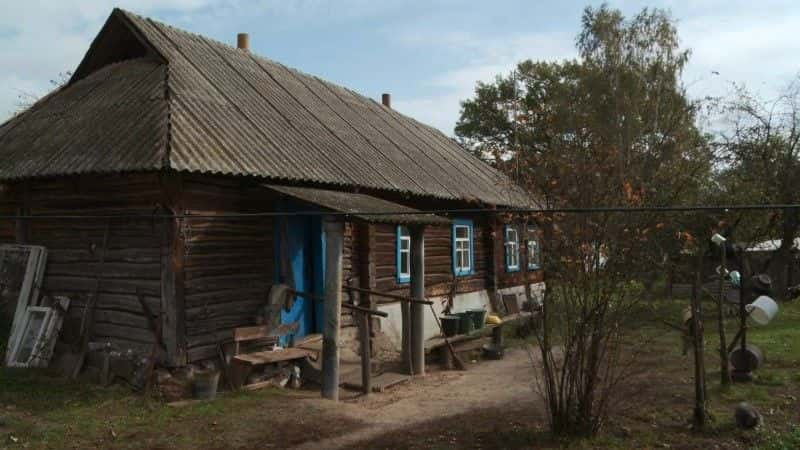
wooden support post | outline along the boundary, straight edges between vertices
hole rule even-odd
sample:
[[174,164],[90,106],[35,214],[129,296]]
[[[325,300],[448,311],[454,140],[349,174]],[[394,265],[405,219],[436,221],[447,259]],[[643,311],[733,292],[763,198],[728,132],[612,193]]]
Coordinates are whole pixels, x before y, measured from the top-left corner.
[[[424,227],[419,225],[410,228],[411,245],[410,252],[410,267],[411,271],[410,288],[412,298],[425,298],[424,238]],[[411,326],[410,345],[413,374],[425,375],[424,333],[425,305],[418,303],[410,303],[410,318]]]
[[402,328],[401,333],[401,359],[403,364],[405,365],[406,373],[410,375],[414,374],[411,352],[411,327],[410,304],[409,302],[402,302],[400,306],[401,308],[401,324]]
[[343,240],[344,231],[342,222],[337,222],[327,217],[324,222],[326,249],[325,260],[326,264],[325,277],[325,294],[322,363],[322,397],[338,402],[339,392],[339,338],[342,295],[342,262]]
[[357,312],[356,317],[358,322],[359,336],[361,349],[361,361],[362,389],[364,394],[369,394],[372,388],[371,379],[371,341],[370,336],[371,332],[370,327],[370,315],[362,312]]
[[[164,219],[161,225],[161,306],[162,334],[166,348],[167,365],[175,367],[181,366],[187,363],[185,321],[184,278],[184,263],[185,251],[184,222],[182,218]],[[168,212],[176,215],[184,213],[182,202],[182,178],[178,175],[169,176],[165,175],[161,178],[162,193]]]

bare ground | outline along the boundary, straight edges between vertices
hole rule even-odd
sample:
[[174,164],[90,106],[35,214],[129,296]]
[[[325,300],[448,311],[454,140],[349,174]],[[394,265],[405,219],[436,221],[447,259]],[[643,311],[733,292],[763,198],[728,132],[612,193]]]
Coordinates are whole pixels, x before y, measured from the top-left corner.
[[[335,408],[337,415],[349,420],[361,422],[365,425],[349,433],[315,442],[308,442],[293,448],[300,449],[331,449],[346,448],[395,431],[482,409],[497,408],[512,404],[516,407],[536,408],[534,399],[532,365],[528,352],[519,348],[508,349],[504,360],[487,361],[476,364],[467,363],[467,371],[431,371],[426,376],[413,378],[410,383],[392,388],[384,393],[365,396],[346,396]],[[303,400],[314,403],[324,402],[316,399]]]

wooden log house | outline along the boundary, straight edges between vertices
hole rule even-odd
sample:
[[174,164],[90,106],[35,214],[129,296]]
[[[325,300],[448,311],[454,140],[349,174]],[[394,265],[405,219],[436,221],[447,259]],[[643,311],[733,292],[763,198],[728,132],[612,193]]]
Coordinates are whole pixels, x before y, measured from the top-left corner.
[[[42,245],[50,250],[43,290],[72,298],[72,322],[78,321],[100,275],[92,338],[146,353],[154,341],[137,296],[138,292],[161,321],[167,348],[164,365],[179,366],[216,357],[216,340],[230,338],[235,327],[251,325],[272,284],[285,281],[289,272],[297,289],[324,295],[324,219],[343,221],[342,277],[345,284],[397,294],[410,294],[411,229],[424,232],[424,291],[429,298],[443,297],[457,279],[454,310],[490,304],[496,294],[520,294],[541,283],[536,232],[488,214],[419,214],[433,210],[532,206],[528,196],[505,177],[436,130],[392,110],[387,95],[381,104],[352,91],[253,54],[246,48],[235,48],[115,8],[68,83],[0,126],[0,222],[0,242]],[[300,297],[282,319],[301,322],[297,336],[322,331],[323,307]],[[379,328],[396,341],[400,339],[401,305],[365,296],[357,300],[390,313]],[[439,333],[427,310],[423,328],[426,339]],[[352,317],[342,316],[341,326],[353,326]],[[329,216],[297,214],[312,211],[333,214]],[[252,215],[277,212],[294,214],[288,216]],[[62,334],[69,335],[69,319]]]

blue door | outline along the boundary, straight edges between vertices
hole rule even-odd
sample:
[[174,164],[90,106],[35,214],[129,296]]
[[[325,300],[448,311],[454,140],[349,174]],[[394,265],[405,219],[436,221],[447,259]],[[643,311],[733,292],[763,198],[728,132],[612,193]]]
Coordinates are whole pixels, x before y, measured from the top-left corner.
[[[290,216],[276,220],[276,278],[278,282],[288,284],[298,291],[310,293],[320,297],[324,297],[324,241],[320,219],[316,216]],[[298,331],[292,336],[283,336],[281,342],[285,345],[293,339],[322,331],[323,307],[322,302],[316,302],[311,299],[297,296],[290,310],[282,309],[281,322],[285,324],[298,323]],[[287,248],[283,249],[284,244]]]

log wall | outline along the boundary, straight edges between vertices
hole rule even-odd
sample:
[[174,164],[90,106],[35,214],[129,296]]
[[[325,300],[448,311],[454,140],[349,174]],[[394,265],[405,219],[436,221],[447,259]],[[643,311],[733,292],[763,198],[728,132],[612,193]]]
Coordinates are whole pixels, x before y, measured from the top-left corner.
[[[183,285],[185,308],[185,328],[188,362],[217,357],[216,342],[231,340],[234,327],[253,325],[259,307],[265,303],[275,275],[275,227],[280,226],[278,220],[271,217],[251,218],[223,218],[193,219],[183,221],[180,228],[184,246],[183,263]],[[235,178],[183,175],[180,188],[181,196],[180,204],[183,211],[193,215],[204,215],[269,212],[275,210],[280,199],[271,191]],[[358,263],[358,257],[354,249],[354,227],[349,222],[345,226],[343,257],[343,277],[358,286],[358,275],[354,269]],[[343,325],[353,325],[351,313],[347,309],[343,313]],[[348,297],[343,295],[343,301],[348,301]]]
[[[509,273],[505,268],[505,252],[502,229],[503,224],[490,218],[473,217],[474,239],[473,243],[474,257],[474,274],[457,277],[457,293],[461,294],[495,288],[499,289],[543,281],[542,270],[531,271],[527,270],[527,239],[521,234],[520,250],[521,270]],[[453,279],[452,258],[452,229],[450,225],[438,225],[425,227],[425,254],[426,294],[431,297],[448,294]],[[409,283],[398,283],[396,260],[397,255],[396,226],[388,224],[371,225],[374,265],[374,285],[377,290],[396,294],[409,295]]]
[[[233,328],[253,325],[258,308],[265,302],[274,277],[274,219],[268,218],[209,218],[185,220],[181,223],[180,232],[184,243],[183,264],[183,287],[185,307],[185,328],[188,362],[217,357],[216,342],[232,339]],[[183,212],[194,215],[213,215],[237,213],[249,213],[272,210],[275,199],[254,186],[243,185],[239,179],[185,175],[182,179],[180,204]]]
[[[450,225],[433,225],[425,227],[425,272],[426,294],[430,296],[436,296],[448,293],[453,279],[452,258],[452,229]],[[389,224],[377,224],[372,227],[374,234],[375,286],[377,290],[396,294],[409,295],[409,283],[398,283],[396,261],[397,255],[396,226]],[[485,222],[476,218],[474,222],[474,274],[457,277],[457,293],[467,293],[487,289],[488,283],[488,259],[486,250],[487,236],[490,232]]]
[[[164,244],[162,236],[166,222],[150,219],[62,219],[48,218],[21,221],[25,243],[48,247],[48,257],[43,289],[51,295],[67,295],[72,302],[61,336],[64,342],[76,342],[81,317],[88,300],[94,291],[99,271],[102,275],[99,285],[92,338],[96,341],[109,341],[123,348],[148,351],[154,339],[136,295],[138,288],[154,314],[161,314],[161,248]],[[68,179],[38,180],[26,183],[26,196],[19,195],[23,184],[15,186],[15,209],[34,215],[82,214],[91,215],[151,214],[162,199],[158,175],[73,177]],[[0,235],[2,242],[15,241],[7,235],[9,225],[5,220]],[[103,242],[108,227],[107,247],[104,252]]]
[[[215,342],[229,340],[235,327],[253,325],[258,308],[265,302],[275,274],[275,219],[268,217],[254,218],[206,217],[189,219],[39,219],[27,221],[0,220],[0,242],[23,242],[48,247],[49,253],[44,289],[54,295],[68,295],[73,301],[63,334],[65,341],[75,340],[76,329],[86,304],[93,291],[98,271],[102,272],[92,340],[112,342],[118,346],[148,352],[154,340],[135,294],[140,291],[154,314],[161,318],[165,335],[170,338],[174,352],[167,356],[174,365],[217,357]],[[176,214],[213,215],[275,211],[279,196],[249,179],[172,173],[69,177],[0,185],[0,214],[67,215]],[[343,262],[344,283],[396,294],[408,294],[409,285],[396,282],[396,225],[346,223]],[[541,271],[505,273],[501,223],[474,216],[474,274],[458,278],[458,293],[465,293],[517,285],[541,280]],[[426,290],[429,297],[447,294],[453,277],[451,225],[426,227]],[[343,309],[342,326],[354,326],[351,311]],[[104,264],[100,264],[106,227],[110,228]],[[343,295],[343,301],[359,302],[358,295]],[[524,238],[520,250],[525,255]],[[386,299],[372,298],[375,303]]]

